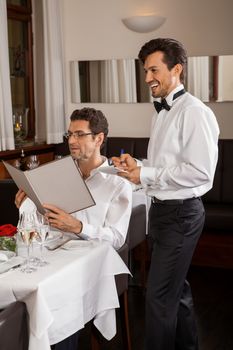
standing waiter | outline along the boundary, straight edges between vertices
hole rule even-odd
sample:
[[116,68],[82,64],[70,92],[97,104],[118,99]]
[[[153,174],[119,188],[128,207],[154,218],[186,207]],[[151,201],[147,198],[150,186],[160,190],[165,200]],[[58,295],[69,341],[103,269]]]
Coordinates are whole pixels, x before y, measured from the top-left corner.
[[212,186],[217,161],[219,128],[213,113],[205,104],[184,90],[184,82],[187,60],[186,52],[181,43],[173,39],[158,38],[148,42],[140,49],[139,58],[144,66],[146,81],[151,90],[156,111],[152,121],[151,132],[148,148],[148,161],[146,166],[140,166],[128,153],[112,159],[115,165],[127,171],[118,174],[136,184],[142,183],[146,188],[147,195],[151,197],[151,205],[149,213],[149,229],[153,244],[151,263],[148,279],[146,299],[146,337],[145,346],[146,350],[198,350],[198,341],[193,310],[193,304],[190,286],[186,278],[195,248],[203,228],[205,216],[203,205],[200,197],[210,190]]

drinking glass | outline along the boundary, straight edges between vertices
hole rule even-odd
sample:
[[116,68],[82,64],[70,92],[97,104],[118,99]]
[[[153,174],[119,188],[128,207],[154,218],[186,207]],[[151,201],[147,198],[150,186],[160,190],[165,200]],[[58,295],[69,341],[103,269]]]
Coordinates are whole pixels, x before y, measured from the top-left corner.
[[23,212],[20,216],[19,221],[17,227],[18,233],[24,245],[26,245],[27,250],[26,264],[22,266],[21,271],[26,273],[30,273],[36,270],[36,268],[30,265],[30,247],[32,243],[32,241],[36,234],[35,231],[35,216],[34,212]]
[[44,244],[49,235],[49,223],[47,218],[43,215],[40,212],[36,211],[36,238],[38,242],[40,245],[40,258],[37,264],[39,266],[44,266],[48,264],[49,264],[44,258]]
[[59,160],[57,159],[62,159],[63,157],[64,156],[60,154],[56,154],[54,158],[54,159]]
[[30,169],[34,169],[38,167],[40,163],[37,155],[32,155],[31,154],[30,159],[27,163],[27,168]]

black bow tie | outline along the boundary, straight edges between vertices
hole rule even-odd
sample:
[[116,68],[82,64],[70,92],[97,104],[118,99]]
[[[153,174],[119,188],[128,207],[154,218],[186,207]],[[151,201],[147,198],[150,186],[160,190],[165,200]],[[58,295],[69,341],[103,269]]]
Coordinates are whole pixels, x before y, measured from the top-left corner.
[[161,102],[156,101],[152,102],[154,103],[154,106],[158,114],[162,109],[167,109],[165,110],[169,111],[171,107],[168,104],[166,100],[166,99],[163,98],[161,101]]
[[[158,114],[162,109],[166,109],[168,112],[171,108],[171,106],[169,106],[165,98],[162,98],[161,102],[156,101],[152,102],[154,103],[154,106]],[[173,95],[173,100],[174,100],[178,97],[185,93],[185,90],[183,89],[179,91]]]

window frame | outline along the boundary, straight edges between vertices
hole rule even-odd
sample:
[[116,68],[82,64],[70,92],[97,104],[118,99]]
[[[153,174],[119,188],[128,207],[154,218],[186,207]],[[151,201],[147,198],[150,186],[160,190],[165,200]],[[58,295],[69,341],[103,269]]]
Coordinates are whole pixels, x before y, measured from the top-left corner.
[[26,77],[27,81],[29,110],[27,124],[28,122],[28,127],[27,140],[34,139],[35,135],[35,110],[34,91],[33,58],[33,43],[32,20],[32,11],[31,0],[27,0],[27,5],[25,6],[7,4],[7,19],[16,20],[27,23],[27,39],[28,51],[26,54]]

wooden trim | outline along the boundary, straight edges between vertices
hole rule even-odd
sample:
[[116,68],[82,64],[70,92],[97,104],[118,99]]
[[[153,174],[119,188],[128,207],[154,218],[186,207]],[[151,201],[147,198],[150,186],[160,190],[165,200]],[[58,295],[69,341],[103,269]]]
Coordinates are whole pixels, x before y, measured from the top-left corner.
[[26,146],[26,145],[27,144],[23,145],[19,148],[14,150],[2,151],[0,153],[0,159],[3,160],[14,159],[20,157],[21,151],[23,149],[26,157],[27,156],[33,154],[46,153],[50,152],[54,152],[55,146],[54,144],[43,144],[37,145],[35,144],[30,146]]

